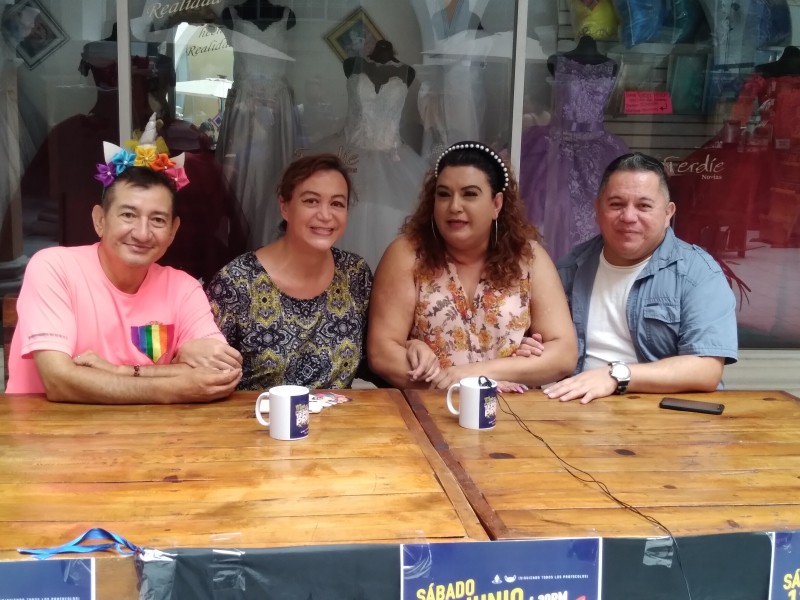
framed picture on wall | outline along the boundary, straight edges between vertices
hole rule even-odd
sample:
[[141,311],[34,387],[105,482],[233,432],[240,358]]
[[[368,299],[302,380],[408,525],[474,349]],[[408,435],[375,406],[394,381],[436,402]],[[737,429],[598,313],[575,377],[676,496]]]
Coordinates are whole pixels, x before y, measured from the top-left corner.
[[0,18],[0,29],[5,40],[25,63],[29,69],[33,69],[67,41],[68,37],[38,0],[19,0],[13,4],[6,6]]
[[343,61],[347,58],[360,56],[365,57],[369,55],[374,48],[376,42],[385,38],[363,8],[358,8],[347,16],[343,21],[324,36],[327,43],[338,57]]

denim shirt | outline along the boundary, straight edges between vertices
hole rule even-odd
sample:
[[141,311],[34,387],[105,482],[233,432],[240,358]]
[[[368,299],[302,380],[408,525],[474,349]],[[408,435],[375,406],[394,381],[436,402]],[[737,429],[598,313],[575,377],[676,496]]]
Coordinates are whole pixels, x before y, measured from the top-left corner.
[[[677,238],[669,227],[664,239],[634,282],[627,301],[627,320],[638,362],[650,362],[677,355],[715,356],[724,358],[726,365],[736,362],[738,354],[737,324],[735,314],[735,297],[718,263],[702,249]],[[558,262],[558,271],[567,296],[578,340],[579,358],[576,373],[581,372],[585,361],[587,325],[591,296],[603,243],[602,236],[597,236],[577,246]]]

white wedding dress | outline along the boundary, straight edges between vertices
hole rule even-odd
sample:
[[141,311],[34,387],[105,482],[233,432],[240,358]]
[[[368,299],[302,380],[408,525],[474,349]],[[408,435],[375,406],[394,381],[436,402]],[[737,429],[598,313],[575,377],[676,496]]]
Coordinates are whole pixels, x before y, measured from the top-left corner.
[[351,74],[347,81],[348,110],[344,130],[312,145],[306,153],[331,152],[340,156],[350,172],[357,202],[350,207],[346,233],[336,246],[363,256],[374,271],[385,249],[396,236],[406,217],[415,209],[426,166],[422,158],[400,139],[400,121],[409,86],[399,77],[392,77],[376,91],[375,85],[365,72]]
[[239,18],[233,10],[233,33],[225,30],[234,52],[234,83],[226,105],[216,153],[222,164],[250,229],[250,247],[259,247],[277,238],[281,217],[275,190],[283,170],[293,159],[296,136],[296,124],[292,91],[284,76],[289,61],[265,55],[270,48],[285,54],[287,49],[287,21],[291,11],[285,10],[281,20],[270,25],[263,31],[250,21]]

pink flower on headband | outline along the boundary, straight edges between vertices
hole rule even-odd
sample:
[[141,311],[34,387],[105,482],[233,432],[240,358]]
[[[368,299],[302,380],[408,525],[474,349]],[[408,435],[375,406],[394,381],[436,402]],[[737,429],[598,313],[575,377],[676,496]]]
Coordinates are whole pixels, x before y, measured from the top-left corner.
[[109,187],[114,181],[116,177],[116,171],[115,166],[112,162],[107,164],[99,163],[96,165],[97,171],[94,177],[96,179],[102,183],[104,187]]
[[189,181],[183,168],[179,167],[171,167],[164,170],[164,173],[170,177],[175,183],[177,191],[179,190],[189,183]]

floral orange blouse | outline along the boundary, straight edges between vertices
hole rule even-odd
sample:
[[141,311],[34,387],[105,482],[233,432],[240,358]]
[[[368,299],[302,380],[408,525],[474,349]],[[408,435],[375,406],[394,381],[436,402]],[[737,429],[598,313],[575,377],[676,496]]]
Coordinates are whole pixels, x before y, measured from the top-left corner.
[[453,263],[448,259],[446,270],[434,277],[417,276],[417,297],[414,321],[410,337],[424,342],[436,353],[442,368],[509,356],[517,350],[523,337],[530,328],[530,274],[525,266],[518,286],[505,290],[493,289],[483,278],[479,281],[474,298],[468,300]]

